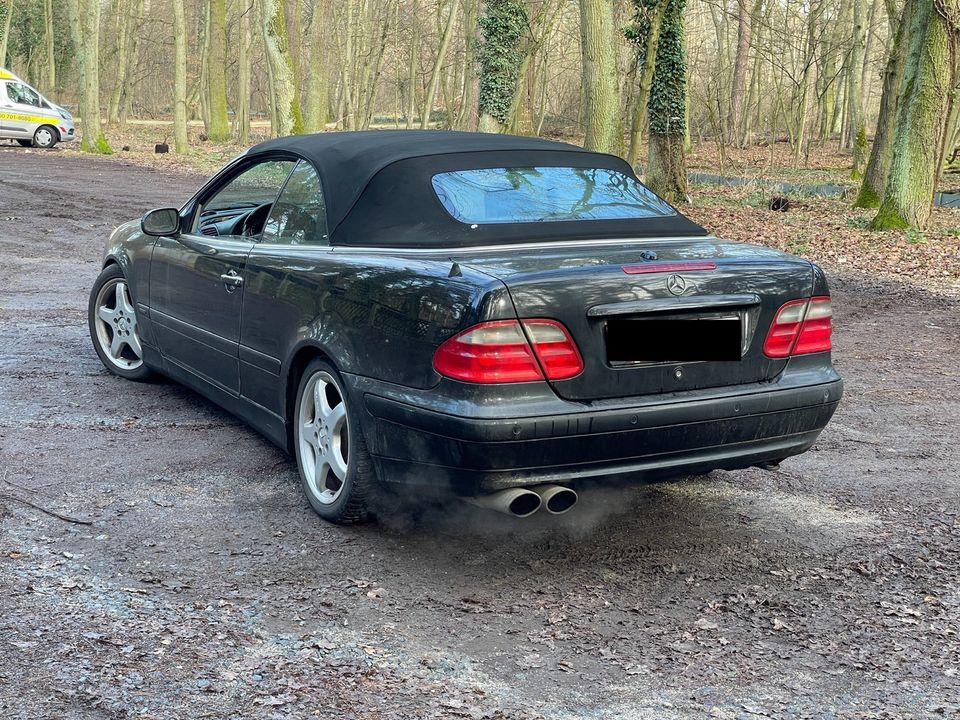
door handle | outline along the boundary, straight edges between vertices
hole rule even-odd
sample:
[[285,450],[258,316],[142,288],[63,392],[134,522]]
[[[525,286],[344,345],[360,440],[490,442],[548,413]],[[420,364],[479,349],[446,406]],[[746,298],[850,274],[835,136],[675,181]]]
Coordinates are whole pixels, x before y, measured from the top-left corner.
[[220,278],[224,284],[228,292],[232,292],[243,285],[243,279],[235,270],[231,270],[225,274],[221,274]]

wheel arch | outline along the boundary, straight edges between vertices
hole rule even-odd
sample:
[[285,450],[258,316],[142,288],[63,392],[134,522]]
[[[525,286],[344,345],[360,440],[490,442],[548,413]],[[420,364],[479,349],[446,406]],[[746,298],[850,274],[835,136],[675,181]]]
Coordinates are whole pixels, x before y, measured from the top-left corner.
[[294,415],[297,394],[303,373],[309,364],[316,359],[320,359],[330,364],[339,372],[339,368],[329,352],[323,347],[313,342],[304,341],[295,348],[283,370],[281,382],[283,417],[287,430],[287,439],[288,451],[293,453],[294,431]]

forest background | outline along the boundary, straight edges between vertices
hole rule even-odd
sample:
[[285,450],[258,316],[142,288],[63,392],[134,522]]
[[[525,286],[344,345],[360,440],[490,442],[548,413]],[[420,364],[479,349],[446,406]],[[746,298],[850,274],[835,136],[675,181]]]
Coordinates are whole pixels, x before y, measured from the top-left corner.
[[[338,129],[439,128],[538,135],[565,140],[626,157],[655,191],[677,204],[719,234],[771,244],[827,262],[927,281],[953,291],[960,281],[960,217],[950,208],[951,170],[960,142],[960,104],[956,101],[960,0],[66,0],[0,0],[0,63],[79,116],[82,152],[125,152],[138,161],[208,169],[265,137]],[[173,143],[174,156],[154,156],[155,144]]]

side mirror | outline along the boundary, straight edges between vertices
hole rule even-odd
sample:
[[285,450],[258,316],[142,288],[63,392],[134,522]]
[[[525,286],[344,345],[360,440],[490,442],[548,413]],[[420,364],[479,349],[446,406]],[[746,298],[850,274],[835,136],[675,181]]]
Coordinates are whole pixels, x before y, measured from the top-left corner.
[[141,228],[144,233],[151,236],[174,236],[179,232],[180,226],[180,221],[179,210],[172,208],[165,208],[151,210],[144,215],[141,221]]

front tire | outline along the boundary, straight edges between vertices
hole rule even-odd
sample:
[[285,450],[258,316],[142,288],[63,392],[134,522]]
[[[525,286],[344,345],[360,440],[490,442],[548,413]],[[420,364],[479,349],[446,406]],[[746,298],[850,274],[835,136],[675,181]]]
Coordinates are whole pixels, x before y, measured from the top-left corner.
[[127,281],[119,266],[112,264],[105,268],[97,279],[91,291],[88,307],[88,324],[94,347],[103,365],[113,374],[134,381],[143,381],[151,378],[154,374],[144,363],[136,312]]
[[293,421],[295,454],[303,490],[313,510],[323,519],[336,524],[354,524],[368,520],[371,496],[375,486],[375,473],[362,434],[357,416],[348,406],[348,399],[340,374],[328,363],[318,358],[309,364],[302,375],[298,390]]
[[33,137],[33,145],[38,148],[45,149],[53,148],[59,140],[59,136],[56,129],[48,125],[43,125],[36,130]]

